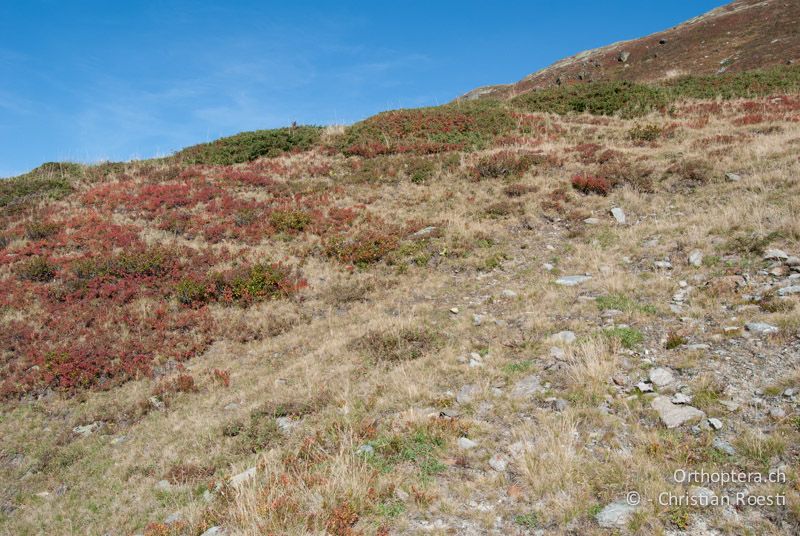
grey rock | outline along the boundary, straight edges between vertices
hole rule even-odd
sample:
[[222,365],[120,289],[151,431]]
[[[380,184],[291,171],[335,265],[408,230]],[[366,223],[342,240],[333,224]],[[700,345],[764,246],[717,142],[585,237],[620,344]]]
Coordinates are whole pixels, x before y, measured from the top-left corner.
[[289,433],[298,426],[298,422],[293,420],[291,417],[284,416],[276,418],[276,423],[280,431],[285,434]]
[[508,463],[504,456],[501,454],[495,454],[490,458],[489,463],[491,468],[498,472],[502,472],[506,470]]
[[527,398],[539,392],[543,391],[539,377],[535,375],[531,375],[522,379],[516,383],[511,392],[511,396],[514,398]]
[[485,319],[484,315],[478,314],[474,314],[473,317],[473,325],[478,326],[482,325]]
[[788,388],[784,390],[783,395],[785,397],[791,397],[795,395],[796,394],[796,390],[793,388]]
[[230,481],[231,486],[236,487],[240,486],[255,478],[257,471],[256,467],[252,467],[232,477]]
[[605,506],[601,511],[596,514],[596,520],[601,527],[606,528],[624,528],[638,508],[630,504],[626,501],[616,501]]
[[204,532],[201,536],[222,536],[224,533],[224,529],[220,526],[212,526]]
[[670,261],[655,261],[652,265],[657,269],[669,270],[673,267]]
[[627,51],[623,51],[618,54],[618,61],[623,63],[627,62],[631,54]]
[[501,293],[502,296],[506,298],[514,298],[518,296],[517,292],[514,291],[510,289],[504,289]]
[[706,507],[711,505],[716,495],[710,488],[698,486],[694,486],[689,489],[689,495],[695,500],[697,505],[702,507]]
[[589,225],[596,225],[600,223],[600,222],[599,218],[592,217],[584,219],[583,222]]
[[698,267],[702,266],[702,262],[704,257],[702,250],[696,249],[691,251],[688,257],[688,262],[690,266]]
[[550,336],[548,340],[552,343],[571,344],[575,342],[577,338],[574,332],[565,330]]
[[673,404],[666,396],[659,396],[652,400],[652,406],[656,411],[664,424],[669,428],[675,428],[691,421],[699,420],[705,417],[705,413],[691,406]]
[[724,174],[727,181],[732,182],[738,182],[741,180],[741,176],[738,174],[730,172]]
[[779,296],[787,296],[796,294],[800,294],[800,285],[794,285],[781,288],[777,291]]
[[122,435],[124,436],[120,436],[113,438],[109,443],[113,446],[121,444],[127,441],[128,441],[128,436]]
[[566,352],[562,348],[555,346],[554,346],[550,348],[549,352],[550,356],[558,360],[565,360],[566,356]]
[[790,256],[785,260],[785,264],[791,267],[795,267],[800,266],[800,257],[796,256]]
[[214,496],[213,492],[207,489],[203,491],[202,499],[203,497],[204,502],[209,503],[213,502]]
[[555,282],[560,285],[569,286],[574,286],[585,282],[590,280],[592,276],[582,275],[572,275],[570,276],[565,276],[558,278]]
[[169,492],[171,489],[171,485],[169,481],[167,480],[161,480],[156,483],[155,488],[159,491],[165,492]]
[[410,235],[411,238],[420,238],[425,237],[431,234],[435,231],[436,231],[436,227],[434,226],[429,226],[422,229],[421,229]]
[[779,328],[770,324],[761,322],[750,322],[745,324],[746,329],[751,332],[763,334],[773,334],[779,332]]
[[620,224],[626,224],[626,216],[623,210],[618,207],[614,207],[610,211],[615,220]]
[[168,525],[176,523],[182,521],[183,517],[181,513],[179,512],[175,512],[166,517],[164,523]]
[[783,251],[778,249],[770,249],[766,250],[763,258],[766,260],[787,260],[789,257],[789,255]]
[[719,437],[715,437],[712,442],[712,446],[717,450],[724,453],[732,456],[736,454],[735,448],[728,442]]
[[466,437],[462,437],[457,440],[458,445],[461,449],[468,450],[475,448],[478,444],[474,441]]
[[74,433],[84,437],[88,437],[93,433],[101,428],[103,423],[98,421],[88,424],[74,427],[73,430]]
[[468,404],[472,402],[475,396],[479,391],[479,387],[475,384],[469,384],[463,386],[459,391],[456,396],[456,401],[460,404]]
[[772,407],[769,412],[770,416],[774,419],[781,419],[785,417],[786,413],[784,409],[779,407]]
[[668,369],[663,367],[658,367],[650,370],[648,376],[652,384],[656,385],[658,387],[663,387],[670,384],[674,381],[674,376],[672,372]]
[[717,430],[718,430],[722,429],[723,425],[722,421],[716,418],[709,418],[707,422],[712,429]]
[[550,263],[545,263],[541,266],[547,271],[551,271],[554,269],[554,265]]
[[676,393],[671,399],[672,404],[679,404],[681,405],[686,404],[690,404],[692,401],[692,397],[687,395],[683,393]]
[[636,384],[636,387],[640,392],[645,393],[649,393],[654,391],[652,384],[646,382],[640,381],[640,382]]
[[374,454],[374,448],[372,445],[366,444],[361,444],[356,450],[356,455],[369,456],[373,454]]

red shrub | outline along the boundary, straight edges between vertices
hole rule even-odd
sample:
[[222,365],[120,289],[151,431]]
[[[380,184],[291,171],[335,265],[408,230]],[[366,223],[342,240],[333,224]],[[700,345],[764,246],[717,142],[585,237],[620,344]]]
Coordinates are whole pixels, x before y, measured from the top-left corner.
[[572,177],[571,183],[573,188],[585,194],[589,194],[593,193],[605,196],[611,191],[612,187],[611,183],[606,179],[601,177],[590,175],[583,175],[579,174]]

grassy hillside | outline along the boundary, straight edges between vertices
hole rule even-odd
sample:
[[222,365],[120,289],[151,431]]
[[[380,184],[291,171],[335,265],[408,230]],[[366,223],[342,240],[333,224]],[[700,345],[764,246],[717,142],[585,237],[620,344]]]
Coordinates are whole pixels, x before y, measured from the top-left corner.
[[[677,80],[667,85],[599,84],[535,92],[508,102],[481,101],[382,113],[347,128],[298,127],[238,134],[157,160],[99,165],[49,164],[0,185],[0,533],[200,534],[222,526],[230,534],[447,534],[608,533],[609,507],[636,490],[644,502],[626,509],[615,529],[622,533],[795,533],[800,525],[798,482],[800,319],[798,283],[800,244],[800,91],[796,66],[757,73]],[[786,482],[747,485],[750,495],[782,495],[785,505],[724,508],[658,504],[660,493],[698,493],[671,478],[679,470],[782,472]],[[740,491],[738,486],[707,485],[717,496]],[[671,412],[688,417],[674,427]]]

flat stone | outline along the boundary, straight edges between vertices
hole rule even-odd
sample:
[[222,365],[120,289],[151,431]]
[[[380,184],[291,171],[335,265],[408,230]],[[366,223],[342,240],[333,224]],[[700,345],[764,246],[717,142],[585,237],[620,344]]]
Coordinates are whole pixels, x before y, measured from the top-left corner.
[[373,454],[374,454],[374,448],[372,445],[366,444],[361,444],[356,450],[356,455],[369,456]]
[[779,407],[772,407],[769,412],[770,416],[774,419],[781,419],[785,417],[786,413],[784,409]]
[[783,251],[779,249],[767,249],[763,257],[766,260],[787,260],[789,257],[789,255]]
[[183,517],[181,513],[179,512],[175,512],[166,517],[164,523],[168,525],[176,523],[182,521]]
[[681,405],[686,404],[690,404],[692,400],[692,397],[683,393],[676,393],[671,399],[672,404],[679,404]]
[[671,262],[667,261],[654,261],[653,266],[657,269],[669,270],[673,267]]
[[710,488],[698,486],[694,486],[689,489],[689,494],[695,501],[698,506],[705,507],[710,506],[712,502],[716,496],[713,490],[710,489]]
[[718,430],[722,429],[723,425],[722,421],[716,418],[708,418],[708,423],[711,428],[715,430]]
[[558,278],[555,282],[560,285],[569,286],[574,286],[585,282],[590,280],[592,276],[582,275],[572,275],[570,276],[565,276]]
[[73,432],[84,437],[87,437],[96,431],[102,426],[102,422],[95,422],[85,425],[77,426],[73,428]]
[[794,285],[781,288],[777,291],[779,296],[785,296],[797,294],[800,294],[800,285]]
[[656,385],[658,387],[663,387],[670,384],[674,381],[674,376],[672,372],[668,369],[663,367],[658,367],[650,370],[648,376],[652,384]]
[[293,420],[291,417],[284,416],[276,418],[276,423],[279,429],[282,433],[287,434],[291,432],[298,424],[298,422]]
[[240,486],[251,480],[255,478],[257,470],[256,467],[252,467],[232,477],[230,481],[231,486],[236,487]]
[[712,442],[712,446],[717,450],[724,453],[732,456],[736,454],[735,448],[728,442],[719,437],[715,437]]
[[583,220],[585,224],[592,225],[596,225],[600,223],[600,218],[591,217],[584,220]]
[[201,536],[222,536],[224,533],[224,529],[220,526],[212,526],[204,532]]
[[750,322],[745,324],[746,329],[751,332],[763,334],[773,334],[779,332],[779,328],[770,324],[761,322]]
[[456,396],[456,401],[460,404],[467,404],[472,402],[475,396],[479,391],[479,387],[475,384],[469,384],[463,386],[459,391]]
[[452,314],[457,314],[459,313],[459,309],[458,307],[454,307],[449,310]]
[[614,207],[610,211],[615,220],[620,224],[626,224],[626,216],[623,210],[618,207]]
[[597,513],[595,517],[600,527],[607,528],[624,528],[628,523],[633,515],[637,510],[637,506],[632,505],[625,501],[616,501],[605,506],[601,511]]
[[669,428],[675,428],[691,421],[699,420],[705,417],[705,413],[691,406],[673,404],[670,399],[664,396],[659,396],[652,400],[652,406],[657,412],[663,423]]
[[436,227],[434,226],[429,226],[422,229],[421,229],[410,235],[410,237],[415,238],[420,238],[425,237],[431,234],[435,231],[436,231]]
[[509,289],[504,289],[501,293],[502,296],[506,298],[514,298],[518,296],[518,293],[513,290]]
[[554,346],[550,348],[549,352],[550,356],[554,358],[559,360],[563,360],[566,358],[566,354],[565,350],[559,347],[555,346]]
[[800,257],[796,256],[790,256],[785,260],[785,264],[791,267],[795,267],[800,266]]
[[548,341],[552,343],[571,344],[575,342],[577,338],[574,332],[570,331],[562,331],[548,337]]
[[696,249],[691,251],[688,257],[688,262],[690,266],[698,267],[702,266],[702,262],[704,257],[702,250]]
[[738,174],[730,172],[724,174],[727,181],[732,182],[738,182],[741,180],[741,176]]
[[516,383],[511,392],[511,396],[518,399],[523,398],[527,398],[539,392],[543,391],[539,377],[535,375],[531,375],[522,379]]
[[501,454],[495,454],[490,458],[489,463],[491,468],[498,472],[503,472],[506,470],[508,463],[504,456]]
[[460,449],[469,450],[478,446],[477,442],[465,437],[460,437],[457,442]]
[[640,382],[636,384],[636,387],[640,392],[645,393],[649,393],[654,391],[652,384],[646,382],[640,381]]

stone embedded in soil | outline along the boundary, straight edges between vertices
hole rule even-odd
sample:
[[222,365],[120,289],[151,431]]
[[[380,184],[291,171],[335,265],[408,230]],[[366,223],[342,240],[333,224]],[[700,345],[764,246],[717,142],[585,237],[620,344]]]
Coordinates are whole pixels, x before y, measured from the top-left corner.
[[572,275],[570,276],[565,276],[561,277],[556,280],[556,284],[567,286],[574,286],[585,282],[590,280],[592,276],[582,275]]
[[794,285],[781,288],[777,292],[779,296],[786,296],[796,294],[800,294],[800,285]]
[[673,404],[670,399],[664,396],[659,396],[652,400],[652,406],[657,412],[663,423],[669,428],[675,428],[692,421],[703,419],[705,417],[705,413],[691,406]]
[[769,249],[765,251],[763,258],[766,260],[787,260],[789,257],[789,255],[783,251],[779,249]]
[[514,398],[527,398],[543,390],[538,376],[534,375],[530,375],[517,382],[511,392],[511,396]]
[[469,384],[465,385],[461,388],[456,396],[456,401],[460,404],[467,404],[473,401],[474,397],[479,391],[479,387],[475,384]]
[[751,332],[763,334],[773,334],[779,332],[779,328],[773,325],[767,323],[759,322],[750,322],[745,324],[746,329]]
[[637,511],[637,507],[630,504],[626,501],[616,501],[605,506],[600,512],[596,514],[596,519],[601,528],[621,528],[625,527],[632,516]]
[[620,224],[626,224],[626,216],[623,210],[618,207],[614,207],[610,211],[615,220]]
[[504,456],[501,454],[495,454],[490,458],[489,463],[491,468],[498,472],[502,472],[506,470],[508,463]]
[[658,367],[650,370],[649,375],[650,382],[658,387],[663,387],[670,384],[674,381],[674,376],[672,372],[668,369],[663,367]]
[[256,467],[252,467],[234,476],[230,480],[231,486],[236,487],[240,486],[244,484],[250,480],[254,479],[256,475]]
[[458,438],[458,445],[461,449],[468,450],[472,449],[477,447],[477,442],[465,437]]
[[703,252],[700,250],[696,249],[691,251],[688,257],[688,261],[689,265],[696,267],[702,266],[702,262],[704,257]]
[[574,332],[570,331],[562,331],[548,337],[549,342],[554,343],[570,344],[576,341],[576,336]]

